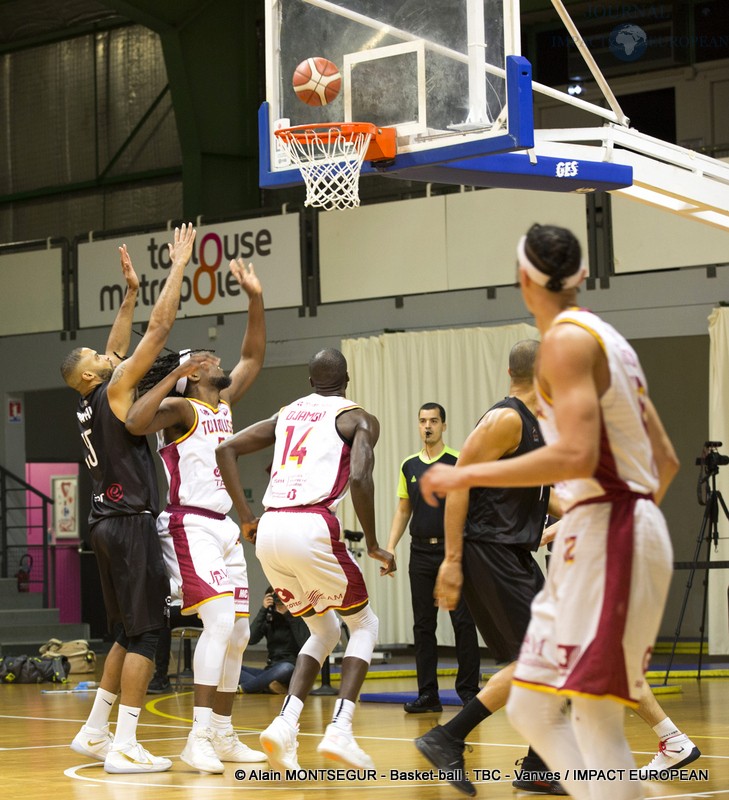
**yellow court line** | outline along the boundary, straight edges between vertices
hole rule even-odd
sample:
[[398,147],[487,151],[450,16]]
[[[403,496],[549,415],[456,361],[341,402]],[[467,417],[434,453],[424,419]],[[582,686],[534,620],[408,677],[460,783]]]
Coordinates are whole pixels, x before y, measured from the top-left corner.
[[675,694],[682,693],[683,690],[681,686],[675,685],[661,685],[657,686],[651,685],[651,690],[654,695],[663,694]]
[[[679,670],[672,668],[668,677],[674,680],[685,679],[693,679],[698,677],[699,673],[697,669],[689,669]],[[702,678],[724,678],[729,677],[729,670],[725,669],[702,669],[700,674]],[[653,678],[663,678],[665,675],[665,670],[659,670],[650,670],[645,673],[645,677],[649,680]]]
[[175,693],[158,697],[150,701],[145,704],[145,709],[151,713],[164,718],[188,723],[192,725],[193,719],[181,717],[165,713],[156,708],[157,703],[172,697],[177,697],[194,694],[192,692],[184,692],[179,694]]

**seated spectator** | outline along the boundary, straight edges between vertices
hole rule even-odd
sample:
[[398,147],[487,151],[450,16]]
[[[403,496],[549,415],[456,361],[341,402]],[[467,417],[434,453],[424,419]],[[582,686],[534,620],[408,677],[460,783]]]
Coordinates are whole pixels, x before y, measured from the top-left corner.
[[267,645],[268,656],[265,668],[241,666],[240,683],[244,693],[261,693],[286,694],[289,683],[299,651],[309,635],[309,629],[302,619],[292,616],[270,586],[268,586],[263,601],[262,606],[251,625],[249,645],[255,644],[265,637]]

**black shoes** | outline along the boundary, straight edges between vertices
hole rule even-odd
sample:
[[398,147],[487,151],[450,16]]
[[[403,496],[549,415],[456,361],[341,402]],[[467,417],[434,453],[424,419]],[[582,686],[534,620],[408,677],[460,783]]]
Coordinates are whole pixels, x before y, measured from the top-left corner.
[[403,709],[408,713],[417,713],[438,712],[442,712],[442,706],[438,697],[429,695],[421,695],[413,701],[404,703]]
[[148,685],[147,692],[149,694],[161,694],[172,691],[170,682],[167,676],[156,676],[155,674]]
[[514,788],[534,793],[563,796],[567,795],[566,791],[558,781],[548,780],[549,769],[540,758],[529,755],[515,762],[520,769],[518,770],[519,776],[511,783]]
[[443,726],[436,726],[427,733],[415,740],[415,746],[431,764],[445,773],[445,777],[449,784],[466,795],[475,796],[477,791],[474,786],[466,776],[463,753],[465,748],[465,741],[454,738]]

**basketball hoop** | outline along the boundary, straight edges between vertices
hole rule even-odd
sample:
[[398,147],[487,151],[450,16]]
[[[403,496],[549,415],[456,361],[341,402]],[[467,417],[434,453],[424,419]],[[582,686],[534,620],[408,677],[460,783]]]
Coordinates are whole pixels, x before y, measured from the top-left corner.
[[394,159],[396,152],[396,132],[394,128],[380,128],[370,123],[316,123],[274,130],[278,142],[293,164],[299,168],[308,192],[304,205],[327,210],[353,208],[360,206],[359,191],[359,178],[363,161],[377,161]]

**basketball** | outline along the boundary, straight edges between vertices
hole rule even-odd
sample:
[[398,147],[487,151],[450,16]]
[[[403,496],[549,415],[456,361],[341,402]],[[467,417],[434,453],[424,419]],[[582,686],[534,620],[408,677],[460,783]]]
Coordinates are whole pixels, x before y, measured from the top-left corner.
[[322,57],[311,57],[302,62],[297,66],[293,76],[292,85],[300,100],[310,106],[325,106],[336,98],[341,88],[341,76],[338,67],[332,62]]

